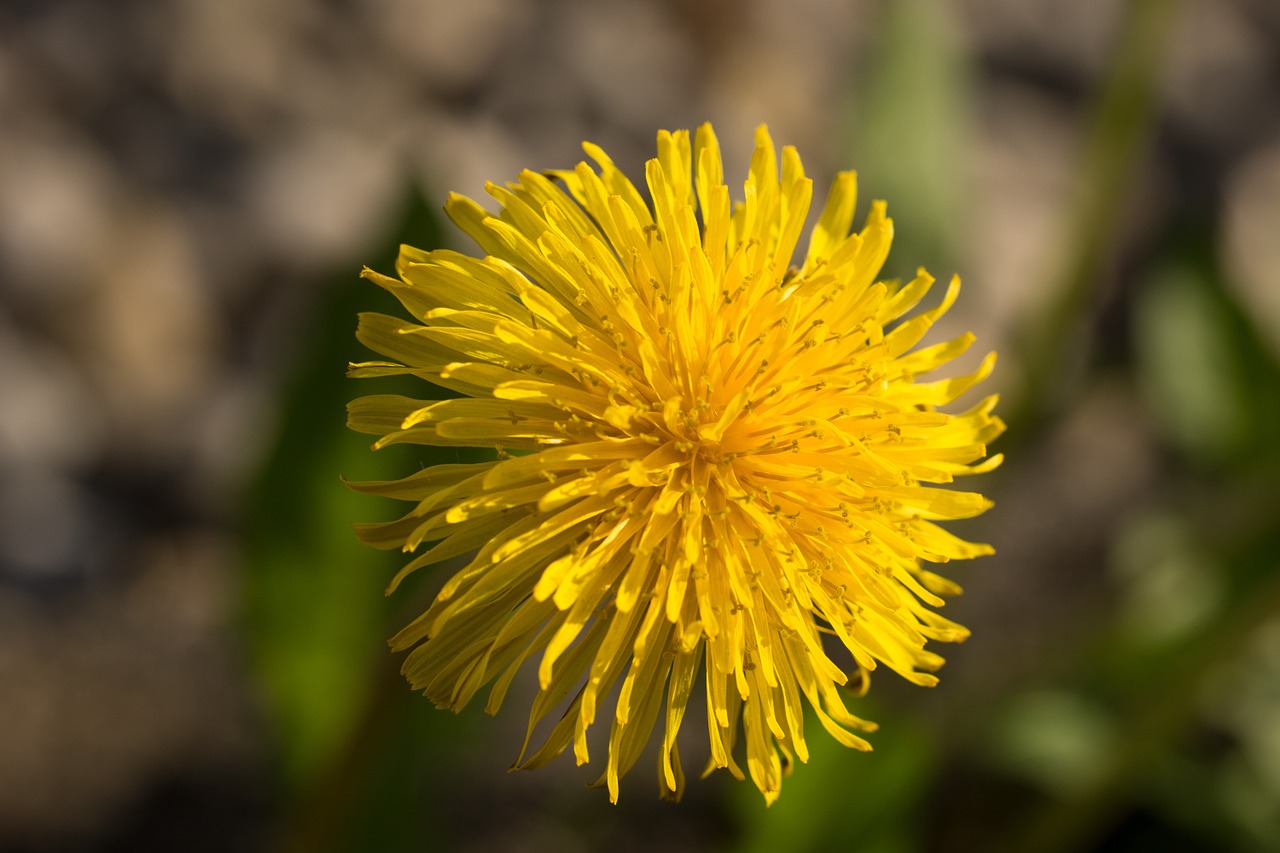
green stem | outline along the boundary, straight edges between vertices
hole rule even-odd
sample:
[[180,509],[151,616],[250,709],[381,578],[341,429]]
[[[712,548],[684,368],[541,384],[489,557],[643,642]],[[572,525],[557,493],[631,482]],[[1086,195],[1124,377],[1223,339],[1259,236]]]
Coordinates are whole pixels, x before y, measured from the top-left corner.
[[395,659],[388,653],[374,663],[362,704],[340,747],[301,794],[289,812],[276,848],[281,853],[320,853],[324,851],[349,849],[348,832],[359,787],[367,782],[372,762],[389,731],[395,710],[395,700],[407,692],[405,681],[399,674]]
[[[363,687],[362,700],[340,743],[291,803],[272,849],[280,853],[321,853],[352,848],[351,826],[359,811],[358,802],[361,789],[371,783],[371,775],[376,772],[378,756],[386,751],[388,738],[396,736],[400,706],[411,692],[400,670],[400,659],[383,646],[369,665],[370,675]],[[422,612],[436,593],[419,593],[395,610],[394,624],[406,624],[412,616]]]

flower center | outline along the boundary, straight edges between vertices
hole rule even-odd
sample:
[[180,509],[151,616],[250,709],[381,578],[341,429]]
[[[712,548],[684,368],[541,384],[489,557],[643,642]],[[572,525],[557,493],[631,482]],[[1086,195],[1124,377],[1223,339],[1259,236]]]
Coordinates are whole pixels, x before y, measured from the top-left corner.
[[702,440],[696,443],[694,450],[695,455],[700,458],[709,463],[720,464],[731,461],[733,459],[724,453],[720,441],[710,440]]

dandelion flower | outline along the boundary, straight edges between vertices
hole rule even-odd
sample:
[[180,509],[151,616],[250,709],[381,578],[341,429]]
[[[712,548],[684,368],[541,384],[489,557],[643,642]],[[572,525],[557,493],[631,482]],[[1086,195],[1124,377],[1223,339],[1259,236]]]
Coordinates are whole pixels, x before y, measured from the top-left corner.
[[[536,666],[538,686],[517,768],[538,768],[571,746],[579,764],[589,761],[588,728],[602,718],[611,726],[601,783],[616,802],[619,783],[663,720],[658,775],[662,796],[677,799],[685,786],[676,739],[693,690],[705,691],[708,766],[750,778],[771,803],[794,759],[806,761],[805,706],[840,744],[866,751],[873,724],[849,712],[844,696],[867,690],[870,672],[882,664],[915,684],[931,686],[942,660],[925,643],[964,640],[967,630],[932,611],[959,588],[922,565],[988,554],[991,547],[961,540],[934,522],[974,516],[991,505],[980,494],[935,486],[997,466],[985,448],[1003,429],[990,396],[958,415],[940,410],[990,373],[993,353],[969,376],[918,381],[970,347],[973,335],[915,348],[959,293],[955,278],[936,307],[910,315],[934,281],[923,269],[908,283],[876,280],[893,237],[883,201],[873,202],[862,230],[852,234],[856,176],[838,175],[798,267],[792,265],[813,190],[793,147],[778,155],[765,127],[758,129],[742,203],[732,204],[714,131],[706,124],[696,131],[661,132],[645,174],[651,205],[598,146],[583,145],[591,160],[570,171],[520,174],[516,182],[486,188],[502,209],[494,216],[470,199],[453,194],[445,211],[484,250],[483,258],[403,247],[394,279],[368,270],[362,274],[397,297],[414,320],[364,313],[356,336],[389,360],[352,364],[356,378],[411,374],[457,393],[446,400],[366,395],[349,404],[349,426],[379,436],[375,448],[398,443],[496,448],[492,461],[435,465],[395,481],[355,483],[356,489],[413,503],[401,520],[356,527],[368,545],[417,554],[392,580],[388,594],[411,572],[460,557],[465,562],[426,610],[391,639],[409,683],[442,707],[459,710],[490,683],[485,710],[495,714],[521,667]],[[535,728],[555,712],[541,746],[530,747]]]

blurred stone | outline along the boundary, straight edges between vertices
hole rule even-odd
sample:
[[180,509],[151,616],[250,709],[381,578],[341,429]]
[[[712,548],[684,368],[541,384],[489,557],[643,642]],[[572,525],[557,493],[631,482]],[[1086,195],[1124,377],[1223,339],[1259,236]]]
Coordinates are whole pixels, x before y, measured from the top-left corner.
[[[1269,76],[1268,60],[1274,57],[1275,46],[1268,41],[1267,34],[1247,18],[1240,3],[1217,0],[1186,0],[1182,5],[1173,44],[1169,46],[1159,88],[1172,116],[1193,128],[1197,134],[1230,145],[1251,134],[1268,119],[1280,118],[1280,106],[1275,99],[1280,93]],[[1264,114],[1269,104],[1270,117]]]
[[1229,274],[1228,283],[1251,315],[1252,321],[1280,359],[1280,239],[1276,239],[1280,231],[1280,136],[1244,161],[1226,188],[1226,207],[1221,238]]
[[0,407],[0,466],[20,464],[65,471],[85,467],[103,452],[105,440],[103,420],[98,409],[99,401],[83,370],[60,349],[14,328],[0,314],[0,363],[5,367],[0,373],[0,398],[14,403]]
[[17,59],[9,53],[4,51],[0,51],[0,115],[12,115],[16,110],[15,100],[17,95]]
[[674,115],[684,114],[700,94],[696,85],[695,64],[686,34],[676,28],[676,20],[664,4],[631,1],[614,3],[578,2],[562,7],[563,25],[555,35],[568,70],[585,87],[589,108],[609,123],[645,137],[670,123]]
[[259,736],[231,641],[234,555],[220,539],[190,533],[159,540],[134,553],[133,577],[98,587],[96,594],[52,608],[32,608],[22,597],[0,587],[0,681],[11,688],[0,692],[0,719],[5,720],[4,738],[0,738],[0,844],[70,842],[91,835],[142,794],[155,776],[200,772],[203,767],[247,775]]
[[111,215],[121,202],[121,194],[102,155],[74,130],[47,118],[10,126],[0,136],[0,196],[0,252],[5,260],[0,270],[0,290],[8,290],[25,301],[42,303],[50,308],[61,307],[64,300],[82,297],[92,268],[109,247]]
[[249,0],[221,0],[215,4],[189,0],[177,3],[149,5],[146,9],[146,24],[155,42],[165,45],[168,83],[184,102],[204,111],[211,112],[250,134],[261,131],[266,120],[288,102],[290,85],[298,83],[290,72],[296,61],[298,36],[313,16],[312,4],[306,0],[277,0],[268,4]]
[[[535,163],[528,162],[531,156],[520,150],[518,142],[506,128],[489,116],[461,120],[443,113],[425,115],[410,135],[430,139],[432,144],[419,147],[411,153],[419,182],[433,201],[434,210],[441,211],[446,192],[459,192],[487,205],[486,183],[492,181],[500,184],[515,179],[523,168],[542,168]],[[456,246],[470,245],[472,241],[449,223]],[[546,166],[569,166],[569,161]],[[441,212],[441,220],[447,221]]]
[[107,445],[97,398],[74,363],[63,352],[0,321],[0,398],[15,402],[0,408],[0,580],[43,588],[82,579],[100,569],[109,551],[93,502],[75,477],[97,461]]
[[1114,48],[1114,40],[1126,4],[1099,2],[1062,2],[1058,0],[962,0],[960,6],[969,30],[985,53],[1010,56],[1041,65],[1056,66],[1068,71],[1079,70],[1096,79],[1102,75]]
[[272,250],[311,270],[327,269],[337,261],[351,262],[358,248],[369,244],[388,227],[393,203],[398,203],[402,177],[399,162],[368,140],[337,129],[318,127],[307,133],[280,140],[260,161],[255,174],[249,179],[248,204],[262,227],[261,236],[270,242]]
[[858,166],[850,161],[847,147],[852,90],[859,78],[858,58],[874,33],[873,4],[864,0],[845,2],[818,0],[790,3],[757,0],[731,12],[736,38],[724,40],[723,53],[706,72],[711,77],[706,102],[723,146],[738,150],[731,158],[726,156],[725,175],[744,175],[752,151],[748,145],[735,140],[750,140],[755,126],[766,121],[779,144],[793,144],[802,152],[807,172],[824,184],[839,170]]
[[181,426],[186,411],[200,398],[213,375],[222,331],[210,318],[210,305],[183,223],[161,208],[120,211],[112,223],[110,248],[100,260],[82,310],[63,318],[105,401],[119,441],[133,452],[149,453],[182,446],[186,440]]
[[1040,315],[1053,295],[1046,286],[1065,247],[1061,243],[1078,170],[1081,128],[1079,119],[1031,89],[1009,85],[989,87],[981,107],[972,185],[975,196],[970,202],[970,238],[962,262],[966,287],[973,298],[961,300],[956,309],[966,328],[971,328],[985,347],[999,347],[1015,338],[1028,321]]
[[466,4],[445,0],[372,0],[368,14],[369,23],[389,48],[394,59],[417,72],[426,87],[447,93],[459,92],[475,85],[493,72],[502,50],[528,29],[531,18],[539,12],[538,6],[526,0],[472,0]]
[[[984,493],[995,501],[995,508],[975,523],[980,540],[996,543],[998,553],[950,575],[964,587],[965,594],[947,603],[946,616],[968,626],[982,625],[966,643],[962,654],[949,654],[946,676],[956,694],[978,703],[977,713],[985,713],[985,697],[1004,693],[1011,684],[1039,679],[1071,663],[1085,639],[1114,613],[1105,561],[1115,534],[1128,519],[1145,510],[1160,472],[1157,451],[1134,391],[1117,381],[1096,384],[1088,395],[1054,427],[1039,446],[1022,446],[1017,463],[1002,470],[991,484],[983,483]],[[931,696],[925,702],[942,702],[938,713],[954,713],[950,705]],[[954,525],[958,533],[972,533]]]
[[94,509],[85,491],[63,472],[22,464],[4,467],[4,478],[0,483],[0,577],[7,581],[30,586],[38,590],[85,579],[102,569],[100,557],[109,551]]
[[274,418],[277,412],[273,396],[252,376],[227,376],[220,383],[212,384],[195,417],[191,434],[193,458],[187,491],[197,504],[224,517],[234,517],[240,508],[234,502],[244,494],[244,488],[276,438]]
[[135,39],[134,10],[140,3],[120,2],[108,7],[98,3],[63,0],[59,2],[36,3],[21,30],[21,36],[8,42],[23,64],[36,73],[31,81],[36,87],[34,102],[42,106],[59,105],[69,114],[84,117],[107,105],[113,96],[121,66],[134,60],[146,64],[151,45]]

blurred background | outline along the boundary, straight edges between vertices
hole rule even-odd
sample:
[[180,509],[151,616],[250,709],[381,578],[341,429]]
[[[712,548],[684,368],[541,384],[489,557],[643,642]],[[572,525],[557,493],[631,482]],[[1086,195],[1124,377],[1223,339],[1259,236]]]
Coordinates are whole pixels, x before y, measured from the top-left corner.
[[[1280,5],[1272,0],[658,0],[217,0],[5,0],[0,3],[0,849],[19,851],[273,850],[682,851],[1280,850],[1280,138]],[[658,128],[690,127],[714,121],[732,186],[744,176],[756,124],[799,148],[819,200],[837,169],[859,169],[862,201],[887,197],[898,235],[886,274],[960,272],[967,286],[943,333],[974,329],[981,349],[998,349],[1007,465],[975,483],[998,507],[955,531],[996,545],[999,556],[947,569],[967,590],[946,613],[974,630],[929,692],[881,676],[854,711],[882,723],[869,756],[843,750],[813,726],[812,761],[789,778],[775,807],[723,773],[691,783],[681,806],[659,802],[648,758],[626,778],[616,808],[568,755],[537,773],[506,774],[522,740],[527,704],[514,694],[498,718],[438,711],[402,684],[384,640],[431,592],[382,596],[398,558],[360,547],[349,523],[393,517],[398,507],[350,494],[338,480],[399,476],[435,459],[420,447],[369,453],[367,438],[344,431],[344,401],[382,389],[344,379],[345,362],[367,357],[353,338],[357,310],[395,310],[357,276],[363,263],[389,272],[398,242],[472,250],[439,213],[447,190],[482,197],[484,181],[578,162],[583,138],[600,143],[638,181]],[[696,708],[681,752],[695,772],[707,755]]]

